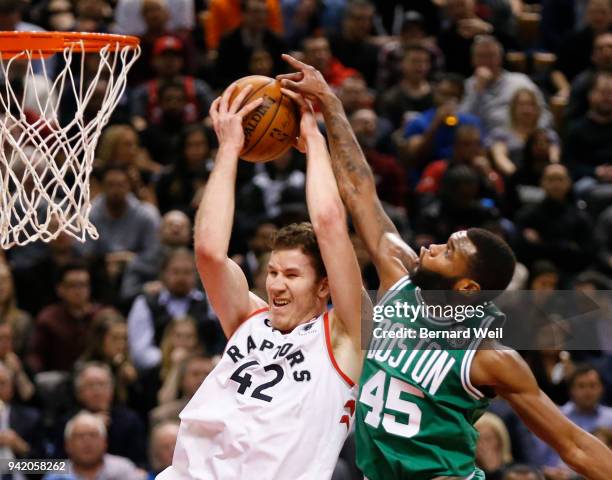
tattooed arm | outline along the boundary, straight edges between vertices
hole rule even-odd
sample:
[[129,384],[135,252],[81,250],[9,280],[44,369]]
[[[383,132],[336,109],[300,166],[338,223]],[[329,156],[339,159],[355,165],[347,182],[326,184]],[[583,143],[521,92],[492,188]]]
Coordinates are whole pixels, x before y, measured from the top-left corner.
[[418,260],[416,253],[402,240],[396,228],[385,212],[377,195],[373,174],[356,139],[340,101],[333,93],[321,74],[314,68],[296,60],[285,54],[284,59],[299,71],[298,73],[279,76],[284,87],[300,92],[305,96],[318,101],[324,117],[327,131],[333,170],[341,196],[352,218],[358,233],[365,245],[377,269],[381,283],[381,289],[387,289],[408,272],[412,270]]

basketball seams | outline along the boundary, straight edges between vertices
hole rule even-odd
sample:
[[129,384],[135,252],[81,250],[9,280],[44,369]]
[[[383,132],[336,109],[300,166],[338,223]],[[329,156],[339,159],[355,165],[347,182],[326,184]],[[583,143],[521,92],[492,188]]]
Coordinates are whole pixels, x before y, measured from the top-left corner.
[[274,79],[270,79],[268,82],[260,86],[249,94],[244,100],[240,107],[241,108],[245,106],[253,96],[257,94],[258,92],[267,87],[273,82],[274,82]]
[[251,145],[248,150],[247,150],[240,155],[244,156],[251,152],[265,136],[268,130],[273,123],[282,105],[282,101],[284,96],[281,92],[281,96],[279,98],[278,104],[275,111],[270,120],[263,130],[263,132],[257,140],[253,143]]

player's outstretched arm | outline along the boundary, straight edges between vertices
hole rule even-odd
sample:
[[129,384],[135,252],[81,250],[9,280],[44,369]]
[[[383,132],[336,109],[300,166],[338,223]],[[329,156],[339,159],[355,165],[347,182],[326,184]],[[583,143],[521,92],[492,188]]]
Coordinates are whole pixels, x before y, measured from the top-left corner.
[[300,128],[300,143],[299,148],[305,151],[307,159],[306,195],[309,214],[317,239],[326,270],[330,292],[334,307],[334,321],[339,320],[352,342],[356,351],[360,350],[362,280],[359,265],[349,236],[346,213],[335,180],[325,139],[319,130],[312,107],[299,95],[283,88],[283,93],[293,98],[300,106],[301,115]]
[[243,117],[260,105],[261,99],[256,100],[241,108],[241,104],[251,88],[244,88],[230,104],[229,100],[236,87],[229,87],[224,94],[213,102],[210,109],[210,114],[219,143],[215,164],[208,181],[196,216],[195,239],[196,264],[207,294],[224,330],[225,335],[229,338],[240,324],[253,311],[266,305],[264,301],[249,292],[248,283],[240,267],[227,256],[233,223],[235,204],[235,185],[239,155],[244,143],[244,136],[242,124]]
[[320,103],[327,129],[333,169],[341,196],[350,213],[356,228],[366,247],[379,273],[382,288],[386,289],[411,270],[418,258],[414,251],[403,242],[391,220],[386,214],[377,196],[373,175],[353,132],[340,101],[334,94],[320,72],[288,55],[282,56],[298,73],[279,76],[284,87],[299,92],[308,98],[315,99]]
[[581,429],[567,418],[563,414],[547,395],[541,391],[529,367],[517,352],[510,350],[493,350],[479,350],[472,365],[471,380],[473,385],[487,385],[493,387],[496,393],[506,399],[530,430],[557,451],[565,463],[576,472],[590,480],[609,480],[612,469],[612,452],[597,438]]

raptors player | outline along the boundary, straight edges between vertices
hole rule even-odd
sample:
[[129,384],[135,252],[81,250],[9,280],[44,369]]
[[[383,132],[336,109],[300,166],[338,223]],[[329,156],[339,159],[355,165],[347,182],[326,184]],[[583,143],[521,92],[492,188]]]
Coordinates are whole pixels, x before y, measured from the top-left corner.
[[[273,242],[266,281],[268,304],[250,292],[243,272],[227,255],[234,214],[234,195],[238,157],[244,142],[242,118],[260,104],[256,101],[239,108],[250,89],[244,89],[230,105],[229,100],[234,88],[230,88],[211,105],[210,113],[220,145],[214,166],[197,215],[195,237],[197,265],[206,290],[229,341],[221,360],[180,415],[181,425],[172,465],[159,475],[157,479],[263,479],[296,480],[329,479],[352,422],[356,397],[355,379],[359,377],[362,361],[360,343],[362,290],[360,270],[349,238],[345,213],[334,178],[324,137],[320,134],[311,109],[298,97],[301,107],[300,142],[307,155],[306,197],[312,223],[293,224],[281,229]],[[329,312],[326,308],[330,295],[334,306]]]

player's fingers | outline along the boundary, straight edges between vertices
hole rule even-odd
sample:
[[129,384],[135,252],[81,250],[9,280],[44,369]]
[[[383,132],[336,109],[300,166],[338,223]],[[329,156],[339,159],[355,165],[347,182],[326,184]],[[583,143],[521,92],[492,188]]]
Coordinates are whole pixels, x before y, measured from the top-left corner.
[[221,98],[219,109],[219,113],[224,113],[228,112],[229,99],[230,99],[232,94],[233,94],[237,87],[237,85],[236,84],[232,84],[226,89]]
[[234,99],[229,107],[229,113],[236,113],[239,109],[247,95],[252,89],[252,85],[248,85],[239,92],[239,93]]
[[282,54],[282,59],[298,70],[302,70],[309,66],[309,65],[306,64],[287,54]]
[[210,117],[213,122],[213,125],[216,121],[218,116],[218,110],[220,101],[220,97],[217,97],[212,103],[210,107],[209,112]]
[[293,80],[295,81],[299,81],[303,79],[303,72],[293,72],[295,73],[281,74],[280,74],[275,77],[277,81],[281,81],[285,79]]
[[286,89],[290,89],[295,91],[299,91],[299,83],[292,81],[293,80],[283,79],[285,80],[281,80],[281,87]]
[[241,108],[237,115],[239,115],[243,118],[254,110],[258,107],[260,106],[263,101],[263,97],[260,97],[256,99],[248,103],[248,104]]
[[299,106],[301,110],[303,110],[308,107],[307,106],[303,97],[303,96],[293,91],[286,88],[281,88],[281,92],[294,100]]

